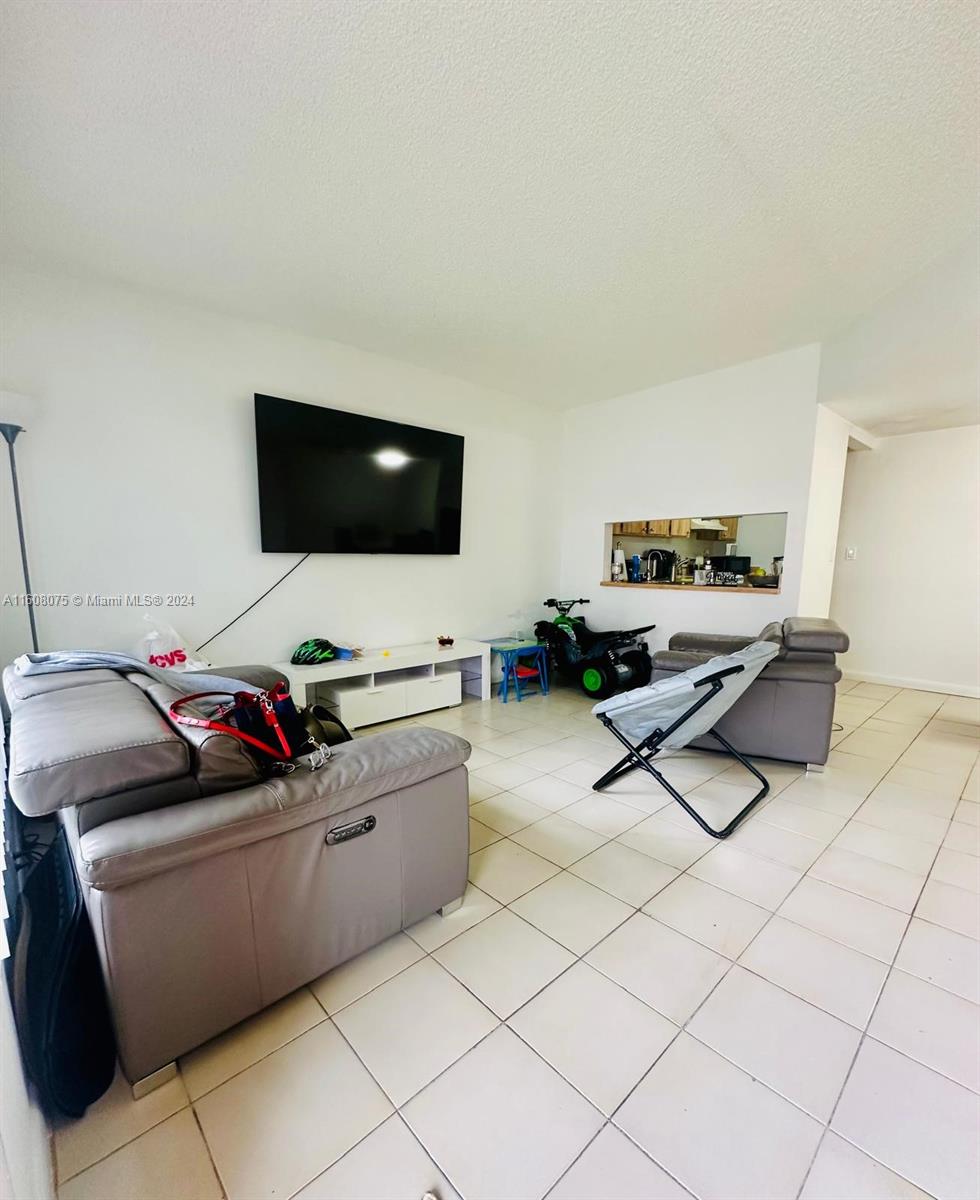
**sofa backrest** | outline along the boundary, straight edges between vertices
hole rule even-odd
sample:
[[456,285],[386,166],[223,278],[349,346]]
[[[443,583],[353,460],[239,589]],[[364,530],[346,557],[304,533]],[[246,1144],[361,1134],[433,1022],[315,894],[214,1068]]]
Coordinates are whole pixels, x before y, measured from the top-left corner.
[[25,816],[38,816],[75,806],[73,820],[81,834],[105,822],[205,796],[253,785],[261,780],[262,773],[241,742],[229,735],[176,723],[169,715],[169,704],[182,693],[137,672],[124,676],[114,671],[96,670],[21,676],[8,669],[4,673],[4,690],[11,713],[10,795]]
[[782,622],[783,642],[788,651],[833,655],[846,652],[849,647],[849,637],[835,621],[825,618],[789,617]]
[[774,621],[767,624],[760,633],[757,640],[777,642],[781,645],[780,660],[789,661],[834,663],[836,654],[846,652],[849,647],[849,637],[836,623],[828,618],[789,617],[782,621]]
[[74,672],[71,686],[18,698],[8,689],[7,694],[11,712],[9,794],[25,816],[37,816],[99,798],[176,780],[190,773],[190,747],[175,734],[146,697],[121,677],[80,684]]
[[[191,757],[191,772],[198,782],[201,795],[209,795],[256,783],[263,777],[258,765],[241,741],[228,734],[179,723],[170,716],[169,709],[172,702],[181,698],[181,692],[140,673],[127,674],[127,679],[148,697],[170,728],[189,744]],[[204,715],[192,705],[184,707],[189,715]]]

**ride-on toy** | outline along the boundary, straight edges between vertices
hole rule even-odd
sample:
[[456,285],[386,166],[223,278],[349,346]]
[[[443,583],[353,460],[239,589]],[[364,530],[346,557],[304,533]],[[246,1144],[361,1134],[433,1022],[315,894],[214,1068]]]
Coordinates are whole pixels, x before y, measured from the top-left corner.
[[535,624],[535,634],[538,640],[548,644],[556,670],[569,681],[577,683],[585,694],[597,700],[611,696],[620,689],[642,687],[650,681],[652,665],[646,644],[638,638],[656,626],[652,625],[628,631],[597,631],[589,629],[583,617],[569,615],[573,606],[588,604],[589,599],[565,600],[550,598],[543,602],[545,607],[557,609],[557,614],[553,621],[542,620]]

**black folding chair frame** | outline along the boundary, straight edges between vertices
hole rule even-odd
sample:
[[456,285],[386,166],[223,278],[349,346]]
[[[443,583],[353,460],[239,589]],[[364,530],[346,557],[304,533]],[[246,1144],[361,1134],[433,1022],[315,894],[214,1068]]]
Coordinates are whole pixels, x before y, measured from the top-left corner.
[[707,685],[709,689],[685,712],[665,729],[655,728],[651,734],[635,745],[617,728],[613,720],[605,713],[597,714],[600,720],[627,749],[625,757],[593,784],[593,790],[600,791],[614,780],[638,768],[645,770],[668,792],[706,833],[718,839],[726,839],[769,792],[769,782],[753,764],[742,755],[715,729],[709,733],[739,762],[761,782],[761,788],[725,827],[719,830],[712,828],[659,771],[650,762],[661,749],[663,742],[723,689],[723,679],[744,670],[742,664],[721,670],[696,682],[695,687],[699,688]]

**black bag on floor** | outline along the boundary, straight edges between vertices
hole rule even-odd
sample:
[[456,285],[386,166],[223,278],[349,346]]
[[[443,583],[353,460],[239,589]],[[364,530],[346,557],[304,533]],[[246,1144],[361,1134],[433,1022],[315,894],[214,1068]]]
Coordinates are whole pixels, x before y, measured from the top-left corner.
[[80,1117],[88,1106],[106,1091],[113,1079],[116,1057],[115,1038],[96,946],[64,832],[60,827],[52,842],[24,880],[16,911],[16,941],[13,958],[13,1004],[25,1066],[47,1114]]

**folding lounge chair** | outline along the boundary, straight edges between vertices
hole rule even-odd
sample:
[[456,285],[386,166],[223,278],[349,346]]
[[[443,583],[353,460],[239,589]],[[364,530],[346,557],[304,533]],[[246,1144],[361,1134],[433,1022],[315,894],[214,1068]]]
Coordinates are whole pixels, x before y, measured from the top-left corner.
[[[761,640],[729,655],[718,656],[687,671],[614,696],[595,705],[592,711],[627,749],[627,754],[592,786],[601,791],[607,784],[638,767],[646,771],[674,798],[707,834],[720,839],[727,838],[769,791],[769,783],[756,767],[739,753],[713,726],[746,690],[770,660],[780,652],[780,644]],[[707,732],[762,783],[759,792],[721,829],[713,829],[652,764],[652,759],[663,751],[680,749]]]

